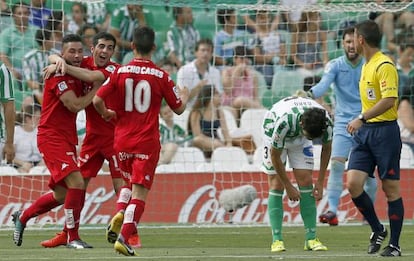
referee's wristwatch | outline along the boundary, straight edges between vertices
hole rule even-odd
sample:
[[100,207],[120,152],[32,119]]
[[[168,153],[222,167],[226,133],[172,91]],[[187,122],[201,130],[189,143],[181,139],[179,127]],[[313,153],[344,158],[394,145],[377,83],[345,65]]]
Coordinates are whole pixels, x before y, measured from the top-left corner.
[[368,122],[365,120],[367,119],[365,119],[363,114],[362,113],[358,115],[358,119],[362,121],[364,123]]

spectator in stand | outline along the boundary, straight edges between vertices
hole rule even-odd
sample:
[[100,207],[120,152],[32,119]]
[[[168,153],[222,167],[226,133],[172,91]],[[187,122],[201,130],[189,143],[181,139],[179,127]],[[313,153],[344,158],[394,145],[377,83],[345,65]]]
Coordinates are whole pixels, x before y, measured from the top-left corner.
[[239,119],[243,111],[250,108],[262,108],[258,93],[258,79],[257,74],[254,69],[250,66],[249,53],[246,47],[242,46],[237,46],[234,51],[233,66],[227,67],[222,71],[222,79],[224,92],[222,96],[222,105],[231,107],[236,119]]
[[196,43],[200,40],[200,34],[198,30],[193,26],[193,20],[192,9],[189,7],[173,7],[173,16],[175,21],[170,27],[167,33],[167,38],[168,48],[169,52],[167,57],[173,62],[178,69],[183,65],[188,63],[194,59],[194,55]]
[[[91,248],[91,246],[80,239],[79,234],[80,215],[84,204],[86,191],[84,181],[79,169],[76,148],[77,141],[76,126],[76,114],[90,103],[98,87],[94,88],[84,96],[81,81],[67,74],[63,75],[59,73],[45,80],[45,92],[37,137],[38,147],[51,174],[48,186],[53,190],[44,194],[38,198],[27,208],[23,212],[17,211],[12,214],[15,227],[13,235],[13,242],[20,247],[22,243],[24,230],[28,221],[32,218],[47,212],[58,206],[63,205],[65,216],[65,225],[68,231],[67,247],[77,249]],[[65,36],[63,40],[62,57],[69,63],[75,66],[80,66],[83,55],[82,41],[79,35],[70,34]]]
[[117,44],[116,52],[113,58],[118,62],[122,62],[124,55],[130,51],[132,51],[131,47],[131,43],[133,38],[133,32],[135,27],[146,25],[145,17],[143,11],[143,7],[140,5],[133,5],[130,4],[114,10],[111,19],[109,30],[110,33],[115,36]]
[[[189,116],[188,127],[188,133],[193,136],[192,146],[199,148],[204,152],[206,158],[210,158],[212,153],[216,148],[226,146],[232,146],[232,141],[227,126],[223,110],[220,106],[221,102],[220,99],[220,94],[214,86],[210,85],[204,85],[201,89],[193,106]],[[220,127],[224,140],[221,140],[218,131]]]
[[81,36],[83,40],[84,54],[85,56],[89,56],[92,55],[91,48],[92,46],[93,48],[93,39],[95,35],[99,32],[98,27],[92,24],[87,23],[82,26],[79,31],[79,35]]
[[78,2],[74,2],[72,5],[71,10],[71,16],[68,23],[67,27],[67,31],[64,33],[71,34],[79,34],[79,30],[86,24],[86,8],[82,3]]
[[107,31],[108,29],[111,17],[109,10],[109,4],[102,2],[95,3],[93,2],[87,2],[86,4],[86,8],[87,14],[86,12],[87,22],[88,24],[92,24],[96,26],[97,27],[99,31]]
[[403,89],[398,108],[398,121],[400,129],[402,142],[408,145],[413,153],[414,155],[414,78],[411,78],[407,85]]
[[52,15],[52,10],[46,7],[46,4],[47,0],[31,0],[29,23],[39,28],[44,28],[46,25],[50,16]]
[[37,144],[37,131],[40,115],[41,110],[40,106],[36,105],[27,105],[29,106],[22,107],[22,111],[18,113],[16,119],[18,123],[15,127],[15,140],[14,144],[15,148],[15,158],[13,162],[13,166],[18,169],[19,172],[24,173],[29,173],[30,169],[35,166],[42,164],[42,157],[38,149]]
[[[379,13],[373,12],[369,14],[369,18],[374,21],[379,25],[386,42],[385,50],[386,49],[394,54],[398,52],[398,43],[396,43],[396,37],[395,33],[397,29],[408,30],[414,30],[414,13],[412,9],[414,6],[412,3],[410,7],[403,11],[394,13],[395,12],[387,12]],[[381,5],[385,2],[403,2],[409,4],[411,0],[376,0],[377,4]]]
[[57,50],[52,50],[53,44],[51,40],[52,33],[48,30],[42,29],[38,29],[35,38],[38,44],[38,48],[34,49],[30,51],[24,56],[23,61],[24,82],[27,86],[32,92],[35,97],[35,102],[40,105],[41,105],[43,97],[43,87],[44,83],[43,78],[43,70],[49,63],[48,56],[53,53],[57,53]]
[[398,50],[398,55],[396,61],[396,66],[399,78],[399,87],[400,95],[405,86],[409,85],[409,79],[414,79],[414,67],[413,63],[414,51],[414,38],[411,38],[411,40],[406,42],[399,45]]
[[12,6],[13,21],[14,21],[13,25],[3,30],[0,34],[0,60],[8,67],[14,78],[18,81],[16,86],[15,84],[15,89],[22,90],[22,62],[24,55],[36,46],[35,36],[37,28],[29,24],[29,19],[30,11],[28,3],[20,2],[22,3],[17,3]]
[[53,44],[53,48],[58,51],[60,52],[62,47],[62,42],[64,31],[66,31],[65,27],[65,19],[62,11],[53,11],[51,16],[46,26],[46,30],[47,30],[51,31],[52,35],[51,40],[52,38]]
[[234,9],[219,9],[217,12],[217,20],[222,29],[215,34],[214,41],[215,50],[214,57],[215,64],[220,70],[226,65],[231,65],[233,61],[234,51],[234,46],[245,46],[251,48],[253,44],[254,39],[248,32],[243,30],[237,29],[237,25],[238,26],[236,13]]
[[0,101],[2,104],[3,112],[0,116],[0,120],[4,122],[4,126],[0,126],[0,160],[4,160],[8,163],[12,163],[15,156],[14,139],[15,112],[14,92],[13,83],[10,71],[8,69],[4,64],[0,63]]
[[317,0],[281,0],[280,3],[283,6],[287,6],[291,8],[292,8],[290,12],[284,12],[282,13],[283,19],[287,24],[290,31],[293,32],[297,31],[297,27],[302,17],[304,8],[307,5],[312,5],[317,3]]
[[160,157],[158,163],[159,164],[169,164],[177,151],[179,146],[185,142],[186,132],[178,124],[174,123],[174,116],[173,111],[167,104],[163,104],[160,111],[160,125],[159,125],[161,145]]
[[310,76],[322,74],[324,65],[329,61],[327,49],[327,35],[325,31],[321,30],[320,23],[320,14],[317,12],[303,12],[301,18],[302,19],[298,22],[296,31],[292,33],[292,39],[291,52],[294,64],[298,71],[300,73],[305,76]]
[[[137,227],[144,212],[146,201],[154,180],[155,171],[159,157],[160,148],[159,125],[158,117],[163,98],[176,114],[184,113],[188,96],[188,88],[176,86],[167,73],[158,68],[151,60],[151,56],[155,49],[155,34],[153,30],[145,25],[135,28],[132,45],[136,57],[126,66],[122,66],[117,70],[113,72],[109,79],[100,88],[92,101],[98,113],[106,120],[117,119],[114,137],[114,148],[119,158],[119,166],[124,176],[128,177],[132,186],[131,199],[126,208],[121,231],[114,245],[115,251],[127,256],[136,256],[135,251],[129,242],[130,237],[137,233]],[[106,107],[106,100],[109,96],[114,102],[113,110]],[[129,95],[129,91],[136,94],[143,94],[141,99]],[[130,68],[145,68],[148,70],[130,70]],[[136,124],[138,122],[143,124]]]
[[198,41],[195,47],[195,54],[196,58],[191,62],[183,66],[178,70],[177,77],[177,84],[180,86],[185,86],[189,89],[190,93],[187,108],[191,108],[194,104],[197,97],[201,89],[206,85],[211,85],[215,87],[215,89],[221,93],[223,92],[223,90],[220,73],[218,69],[210,64],[213,54],[214,47],[212,41],[209,39],[202,39]]
[[282,66],[286,64],[286,52],[285,41],[277,31],[271,29],[272,23],[272,17],[270,13],[266,10],[258,10],[256,16],[255,29],[256,27],[256,38],[254,52],[254,64],[256,69],[264,75],[268,88],[272,87],[272,83],[274,72],[274,67],[280,65]]

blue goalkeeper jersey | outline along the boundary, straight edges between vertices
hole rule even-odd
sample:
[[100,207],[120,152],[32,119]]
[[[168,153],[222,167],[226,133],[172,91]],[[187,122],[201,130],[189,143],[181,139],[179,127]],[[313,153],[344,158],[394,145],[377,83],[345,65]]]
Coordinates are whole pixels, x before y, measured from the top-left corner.
[[329,88],[332,83],[334,83],[333,88],[336,103],[335,110],[335,122],[347,123],[361,113],[361,103],[359,89],[359,83],[362,65],[363,65],[365,61],[362,57],[358,64],[354,66],[347,58],[345,55],[332,60],[326,66],[324,73],[320,82],[311,88],[313,94],[315,98],[321,97]]

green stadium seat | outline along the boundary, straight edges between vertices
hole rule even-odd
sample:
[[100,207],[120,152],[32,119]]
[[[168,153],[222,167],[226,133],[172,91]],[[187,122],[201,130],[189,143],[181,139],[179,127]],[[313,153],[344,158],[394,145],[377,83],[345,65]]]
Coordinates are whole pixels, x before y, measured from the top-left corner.
[[294,70],[278,70],[280,71],[276,71],[273,77],[272,85],[272,89],[275,94],[279,96],[282,95],[286,95],[287,93],[287,96],[292,95],[298,90],[303,90],[304,80],[305,77],[301,74]]
[[208,12],[204,9],[198,9],[194,8],[193,10],[194,26],[200,33],[201,38],[206,38],[213,39],[216,31],[216,16],[214,10],[209,10]]
[[144,6],[144,14],[146,19],[147,25],[148,25],[153,28],[155,32],[167,32],[170,26],[173,22],[174,20],[172,14],[171,8],[167,11],[164,6],[151,6],[147,5],[149,6]]

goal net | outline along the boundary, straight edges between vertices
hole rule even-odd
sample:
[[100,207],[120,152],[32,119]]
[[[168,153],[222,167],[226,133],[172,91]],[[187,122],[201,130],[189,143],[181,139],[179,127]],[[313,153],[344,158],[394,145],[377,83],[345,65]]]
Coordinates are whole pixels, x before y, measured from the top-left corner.
[[[175,7],[191,7],[193,20],[192,25],[198,33],[197,39],[208,38],[215,43],[212,62],[219,71],[221,76],[219,89],[223,112],[229,134],[234,138],[251,135],[256,147],[256,151],[250,151],[241,145],[229,147],[224,146],[208,154],[192,146],[185,133],[171,162],[157,166],[156,177],[142,220],[143,224],[218,224],[230,222],[240,224],[268,224],[267,207],[268,188],[266,175],[260,171],[262,138],[261,127],[264,112],[282,98],[314,85],[322,74],[328,61],[343,55],[342,34],[346,28],[366,19],[372,19],[378,22],[383,33],[382,50],[391,56],[403,68],[399,80],[407,85],[414,76],[414,69],[405,69],[413,61],[405,58],[404,48],[413,48],[414,7],[410,1],[387,2],[381,1],[334,0],[330,1],[314,0],[301,1],[205,0],[184,1],[177,0],[159,1],[141,0],[139,10],[143,15],[145,23],[155,29],[157,49],[153,57],[154,62],[169,72],[175,81],[180,81],[179,64],[170,58],[174,48],[183,48],[184,42],[169,42],[171,38],[168,33],[178,14]],[[58,15],[51,19],[54,24],[52,41],[87,24],[102,30],[119,33],[120,38],[126,24],[118,23],[119,28],[114,27],[120,14],[129,14],[126,5],[135,5],[139,1],[117,0],[87,0],[77,1],[47,0],[45,5]],[[45,167],[37,166],[24,173],[13,167],[4,165],[0,167],[0,228],[12,227],[11,215],[14,211],[27,208],[35,199],[48,190],[49,173]],[[1,34],[0,53],[5,55],[14,71],[16,106],[18,112],[25,105],[41,99],[42,80],[40,75],[45,61],[35,59],[28,63],[28,54],[31,50],[40,48],[33,39],[19,39]],[[81,223],[94,225],[107,224],[115,210],[115,197],[110,176],[104,166],[98,177],[90,182]],[[412,172],[414,161],[410,148],[404,144],[401,159],[402,192],[406,209],[414,208],[414,192],[408,184],[413,183]],[[341,196],[338,216],[341,223],[361,221],[359,214],[353,204],[348,192],[344,186]],[[24,20],[24,14],[18,18],[11,13],[13,5],[20,1],[8,0],[2,8],[0,23],[0,34],[16,24],[15,19]],[[63,209],[57,208],[51,212],[31,220],[28,226],[42,226],[48,224],[63,224]],[[289,224],[302,224],[298,203],[290,201],[284,196],[284,221]],[[224,23],[230,14],[235,14],[233,22],[238,34],[234,39],[224,39],[221,46],[217,45],[223,33]],[[377,195],[377,202],[380,219],[387,220],[386,201],[379,188]],[[179,116],[174,116],[175,124],[187,133],[190,109]],[[335,109],[335,96],[330,89],[321,102],[333,113]],[[230,207],[218,201],[223,191],[236,196]],[[132,59],[132,52],[121,52],[113,59],[123,64]],[[328,203],[325,188],[325,197],[317,203],[317,214],[327,211]],[[316,144],[314,150],[315,159],[314,178],[318,176],[320,145]],[[229,80],[229,76],[239,65],[244,63],[244,73]],[[176,58],[191,60],[195,58],[193,44],[190,48],[190,57],[176,53]],[[84,128],[85,118],[79,117],[79,133]],[[86,41],[91,35],[85,31],[78,31]],[[186,73],[181,81],[191,82]],[[406,213],[406,219],[413,219],[413,213]],[[55,42],[54,48],[59,52],[59,42]],[[292,169],[287,165],[288,170],[293,180]],[[246,97],[236,106],[239,97]],[[84,7],[80,9],[75,6],[79,2]],[[189,43],[189,35],[184,38]],[[238,45],[243,47],[236,52]]]

